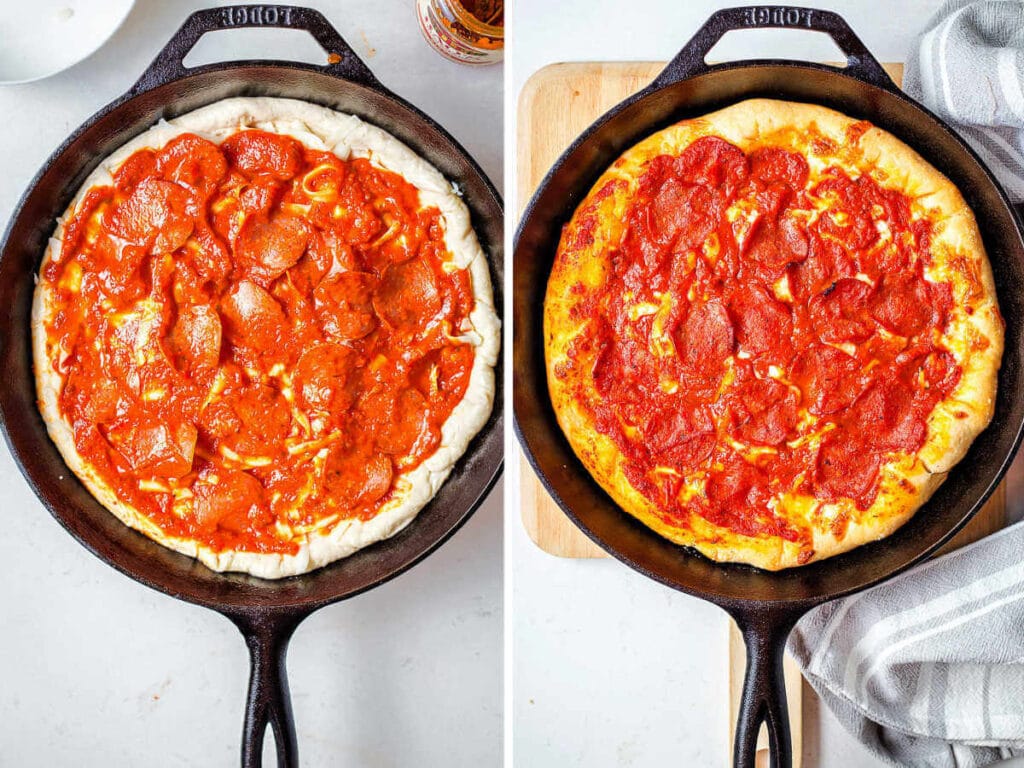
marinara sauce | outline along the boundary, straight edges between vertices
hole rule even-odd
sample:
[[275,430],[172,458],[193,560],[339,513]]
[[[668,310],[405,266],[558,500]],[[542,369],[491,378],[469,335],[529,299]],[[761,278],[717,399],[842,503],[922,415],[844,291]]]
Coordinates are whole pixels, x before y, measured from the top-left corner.
[[[625,236],[612,255],[608,283],[578,304],[577,313],[595,318],[569,354],[597,354],[591,377],[598,398],[577,397],[591,408],[598,430],[611,438],[623,453],[628,481],[660,508],[667,523],[686,527],[691,513],[743,535],[768,534],[795,541],[811,535],[776,513],[774,498],[790,491],[830,503],[847,497],[866,510],[878,496],[881,464],[895,452],[915,453],[923,445],[932,408],[954,390],[962,370],[941,339],[952,305],[951,285],[929,281],[931,224],[911,215],[911,200],[863,175],[855,178],[831,166],[811,180],[805,157],[770,145],[747,154],[722,139],[705,136],[677,156],[662,155],[651,160],[627,209]],[[582,210],[577,237],[592,240],[593,212]],[[625,182],[614,180],[596,194],[599,200]],[[840,537],[848,521],[839,518],[833,528]]]
[[440,445],[441,427],[466,392],[475,349],[463,336],[474,302],[469,273],[452,267],[439,210],[420,206],[418,191],[400,176],[360,159],[342,160],[330,153],[311,150],[289,136],[244,129],[216,145],[192,133],[179,136],[159,150],[139,149],[117,169],[111,185],[92,188],[65,226],[59,259],[46,267],[59,309],[46,331],[62,352],[56,366],[64,381],[58,407],[73,429],[77,451],[115,492],[170,535],[192,538],[213,548],[286,553],[296,550],[295,536],[343,518],[370,519],[396,492],[396,477],[416,467]]

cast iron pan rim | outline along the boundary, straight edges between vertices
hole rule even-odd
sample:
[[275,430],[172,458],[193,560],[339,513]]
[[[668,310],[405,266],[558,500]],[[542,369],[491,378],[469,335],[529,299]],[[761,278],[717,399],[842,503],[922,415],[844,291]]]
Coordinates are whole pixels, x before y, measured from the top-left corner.
[[[734,605],[779,606],[788,609],[809,609],[825,601],[843,597],[868,589],[923,562],[956,535],[982,507],[1002,481],[1024,439],[1024,423],[1020,424],[990,483],[955,524],[934,543],[889,571],[840,591],[830,592],[827,597],[817,596],[798,599],[787,598],[769,599],[734,597],[727,598],[700,588],[682,587],[672,579],[662,576],[639,561],[624,554],[593,532],[570,504],[561,497],[540,465],[520,422],[518,409],[513,408],[513,429],[530,465],[546,490],[562,510],[587,537],[604,551],[633,569],[663,585],[724,607]],[[659,85],[657,77],[652,83],[606,111],[572,142],[548,171],[532,195],[518,222],[513,245],[513,268],[521,236],[544,191],[559,173],[565,161],[618,114],[648,97],[685,81],[724,71],[771,67],[816,70],[855,81],[859,87],[873,89],[894,97],[927,116],[964,151],[984,173],[1020,233],[1024,235],[1021,217],[1011,203],[1003,187],[973,149],[938,116],[897,87],[885,88],[850,74],[844,68],[790,59],[754,59],[711,65],[694,76]],[[757,569],[745,563],[714,563],[718,567],[733,570],[752,571],[770,578],[789,573],[792,569],[776,572]],[[582,464],[559,426],[558,436],[569,448],[576,466],[571,468],[593,482],[593,478]],[[618,507],[631,525],[640,527],[645,535],[663,537]],[[694,548],[678,545],[681,557],[696,557],[713,562]],[[549,396],[540,406],[550,420],[555,418]],[[589,184],[579,184],[580,202],[593,183],[592,179]],[[872,540],[857,548],[870,547],[880,543]],[[927,502],[914,513],[927,512]],[[653,126],[644,135],[650,135],[659,129]],[[821,562],[843,557],[845,552]],[[542,305],[533,311],[543,312]]]
[[[8,428],[6,406],[0,402],[0,425],[9,453],[33,492],[60,526],[91,554],[129,578],[157,591],[188,603],[217,610],[241,613],[266,611],[283,612],[296,608],[306,608],[311,612],[325,606],[363,593],[401,575],[435,552],[459,530],[489,497],[504,471],[504,457],[500,459],[476,498],[445,532],[415,556],[357,589],[313,601],[298,593],[294,598],[281,600],[276,606],[251,605],[241,593],[238,601],[204,597],[167,589],[147,570],[132,571],[118,558],[110,558],[102,554],[84,537],[70,527],[22,462]],[[377,82],[367,84],[325,72],[323,68],[308,63],[273,60],[243,60],[217,63],[187,69],[187,74],[152,87],[138,88],[134,86],[90,116],[49,155],[29,182],[11,214],[0,242],[5,244],[31,193],[36,189],[51,165],[97,122],[147,92],[175,83],[187,82],[191,77],[257,68],[299,70],[340,82],[349,87],[372,91],[404,108],[421,120],[458,154],[481,182],[486,193],[499,210],[504,210],[503,202],[494,184],[477,162],[450,133],[424,112]],[[343,557],[309,572],[275,580],[258,579],[265,584],[286,584],[320,572],[343,562]],[[173,553],[192,562],[193,567],[203,568],[224,579],[244,574],[234,572],[219,572],[182,553]],[[472,440],[482,439],[490,431],[503,431],[504,415],[500,412],[492,426],[485,424]],[[503,285],[491,286],[496,295],[501,296]],[[495,267],[488,257],[488,272],[491,277]],[[372,116],[358,115],[373,125]],[[130,529],[133,536],[145,536],[140,531]],[[46,427],[40,415],[39,428],[45,431]],[[105,158],[99,157],[92,164],[92,169]],[[459,461],[471,455],[471,446]],[[388,539],[406,534],[404,529]],[[503,307],[495,306],[500,319]],[[0,346],[7,342],[0,336]],[[311,103],[321,103],[306,98]]]

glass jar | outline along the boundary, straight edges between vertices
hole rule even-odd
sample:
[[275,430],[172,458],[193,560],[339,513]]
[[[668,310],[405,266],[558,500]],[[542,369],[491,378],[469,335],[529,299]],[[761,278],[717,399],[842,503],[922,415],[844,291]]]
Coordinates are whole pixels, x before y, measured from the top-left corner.
[[474,65],[484,65],[500,62],[503,56],[504,15],[503,0],[416,0],[417,14],[425,38],[441,54],[456,62]]

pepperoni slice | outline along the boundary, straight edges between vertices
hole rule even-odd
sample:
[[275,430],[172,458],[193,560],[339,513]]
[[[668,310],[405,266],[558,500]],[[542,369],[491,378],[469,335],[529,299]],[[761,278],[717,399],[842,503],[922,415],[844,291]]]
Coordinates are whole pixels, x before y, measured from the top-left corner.
[[243,471],[222,470],[216,473],[217,482],[197,482],[194,486],[194,494],[192,512],[196,522],[202,529],[213,529],[223,527],[229,530],[245,530],[250,512],[260,503],[264,490],[258,479]]
[[363,338],[377,328],[377,319],[373,312],[372,291],[374,280],[373,276],[366,273],[347,271],[323,280],[314,291],[314,306],[319,310],[323,310],[321,321],[324,332],[334,338],[342,341]]
[[712,374],[717,373],[726,359],[732,354],[734,347],[734,330],[725,307],[719,299],[713,299],[705,303],[700,303],[691,307],[686,319],[679,330],[677,340],[677,349],[682,350],[682,360],[688,366]]
[[71,371],[60,395],[62,401],[73,405],[90,421],[97,424],[105,424],[114,420],[127,404],[118,387],[110,385],[109,381],[92,378],[76,369]]
[[875,203],[871,190],[875,183],[865,176],[854,181],[844,174],[833,172],[833,175],[818,184],[815,188],[815,194],[826,199],[835,200],[837,204],[829,208],[819,219],[819,228],[825,234],[843,243],[852,250],[859,252],[867,250],[878,240],[879,233],[872,216],[872,209]]
[[420,452],[421,445],[431,445],[439,441],[440,433],[433,433],[426,418],[428,408],[426,400],[415,388],[407,388],[397,393],[378,391],[370,394],[360,403],[359,408],[365,418],[375,424],[374,439],[379,451],[395,456],[407,455]]
[[698,248],[715,228],[719,213],[719,205],[708,187],[687,185],[676,178],[669,178],[657,192],[652,201],[648,227],[651,236],[666,246],[671,246],[678,241],[680,248]]
[[755,444],[773,446],[796,437],[796,426],[799,420],[798,395],[789,387],[773,378],[753,379],[744,385],[734,409],[735,426],[734,431],[740,440]]
[[924,442],[927,432],[927,423],[918,417],[914,409],[914,391],[895,378],[885,378],[877,379],[858,399],[851,410],[849,421],[861,431],[866,441],[876,449],[884,451],[916,451]]
[[222,400],[215,400],[201,410],[198,427],[203,438],[211,442],[230,437],[241,431],[244,426],[238,415],[228,403]]
[[334,409],[346,410],[354,403],[354,396],[348,383],[354,362],[352,351],[342,345],[331,343],[318,343],[306,350],[299,359],[293,375],[294,384],[298,401],[304,408],[325,411]]
[[940,323],[932,303],[928,284],[921,276],[896,272],[883,275],[871,307],[871,316],[880,324],[893,333],[905,337],[915,336],[927,328],[936,325],[940,327],[945,324],[944,317]]
[[198,272],[204,279],[217,283],[223,281],[231,272],[233,262],[224,244],[213,230],[204,222],[196,226],[193,236],[197,246],[197,253],[200,257],[195,260],[195,265]]
[[342,447],[334,447],[329,453],[325,464],[324,475],[326,490],[342,509],[354,510],[378,501],[390,490],[393,474],[392,461],[386,456],[379,453],[367,455],[352,452]]
[[266,174],[283,180],[293,178],[298,171],[302,161],[302,147],[297,141],[288,136],[256,130],[247,130],[236,133],[229,137],[220,145],[220,149],[231,163],[249,176],[255,176]]
[[174,425],[148,423],[138,424],[126,423],[108,430],[107,436],[111,443],[128,461],[133,470],[145,476],[172,478],[179,478],[191,471],[198,433],[194,425],[185,422]]
[[204,197],[208,196],[227,175],[227,161],[217,146],[211,142],[194,134],[183,134],[169,141],[159,153],[156,164],[156,172],[168,180],[202,191]]
[[841,278],[854,276],[857,270],[853,262],[843,247],[835,242],[813,234],[809,239],[807,258],[802,263],[790,265],[788,272],[789,282],[794,297],[801,301],[805,301],[829,288]]
[[296,263],[305,251],[310,234],[308,226],[300,219],[286,214],[267,219],[250,216],[243,225],[236,244],[237,252],[241,259],[250,265],[253,275],[268,281],[275,279]]
[[194,304],[181,308],[169,338],[171,350],[184,370],[193,372],[199,369],[216,367],[219,362],[222,330],[219,316],[213,308],[204,304]]
[[815,327],[820,338],[824,341],[834,343],[865,341],[873,334],[875,327],[869,313],[870,303],[874,289],[869,285],[857,279],[845,278],[838,281],[828,290],[812,299],[809,308],[811,315],[815,321]]
[[673,170],[678,177],[694,185],[709,187],[721,190],[726,198],[730,198],[735,191],[747,178],[749,174],[748,160],[745,154],[734,145],[718,137],[708,136],[694,141],[676,158]]
[[429,353],[416,363],[410,372],[410,378],[425,397],[434,401],[439,397],[454,405],[462,398],[468,386],[474,352],[474,348],[468,344],[461,344],[456,346],[447,346]]
[[927,345],[906,350],[896,358],[899,379],[906,387],[924,392],[937,400],[945,397],[954,390],[961,377],[961,370],[954,356],[946,350]]
[[795,360],[789,377],[803,394],[802,402],[813,415],[827,416],[838,412],[850,405],[863,390],[864,384],[861,367],[856,358],[839,349],[826,345],[812,344],[808,349],[800,353]]
[[831,502],[843,498],[852,498],[860,510],[868,509],[876,495],[881,461],[880,455],[846,435],[838,435],[834,432],[825,436],[819,449],[815,470],[814,493],[817,497]]
[[767,213],[755,220],[744,243],[744,247],[749,257],[759,265],[766,268],[773,276],[782,268],[802,262],[808,255],[808,240],[802,225],[790,216],[784,215],[776,217]]
[[386,270],[378,290],[373,299],[373,305],[378,315],[393,328],[425,328],[443,308],[443,301],[436,285],[434,275],[427,265],[419,261],[412,261],[392,265]]
[[356,257],[351,246],[330,230],[312,232],[307,249],[308,264],[301,265],[304,273],[313,285],[317,284],[322,279],[326,277],[332,277],[345,271],[352,271],[357,269]]
[[267,385],[255,385],[231,394],[228,401],[245,427],[244,431],[234,437],[235,451],[246,456],[264,456],[273,454],[287,436],[291,427],[291,415],[289,405],[280,392]]
[[650,418],[643,432],[646,444],[659,459],[668,459],[676,467],[690,468],[701,465],[710,457],[716,442],[714,424],[706,410],[702,409],[690,410],[676,406],[659,411]]
[[149,247],[154,254],[170,253],[182,246],[193,231],[194,221],[188,214],[189,195],[184,189],[176,184],[149,177],[138,184],[129,197],[111,212],[108,224],[114,234],[134,244]]
[[724,507],[746,511],[763,507],[768,497],[768,479],[760,469],[739,457],[735,456],[724,462],[724,470],[712,473],[708,478],[705,490],[708,499],[719,503]]
[[235,285],[231,291],[221,302],[221,308],[228,333],[233,340],[258,349],[270,350],[280,342],[280,335],[285,325],[285,316],[280,304],[265,290],[250,280],[242,280]]
[[113,174],[114,183],[116,188],[121,191],[130,192],[143,180],[156,174],[157,160],[157,154],[154,150],[146,148],[138,151],[129,156],[118,168]]
[[809,169],[806,159],[801,155],[776,147],[764,147],[752,153],[750,157],[750,176],[765,185],[776,183],[781,183],[796,189],[803,189],[806,185],[809,174]]
[[789,341],[792,333],[792,313],[788,306],[777,300],[762,287],[749,287],[734,292],[729,302],[729,312],[734,324],[738,348],[756,355],[775,350],[780,351],[790,347]]

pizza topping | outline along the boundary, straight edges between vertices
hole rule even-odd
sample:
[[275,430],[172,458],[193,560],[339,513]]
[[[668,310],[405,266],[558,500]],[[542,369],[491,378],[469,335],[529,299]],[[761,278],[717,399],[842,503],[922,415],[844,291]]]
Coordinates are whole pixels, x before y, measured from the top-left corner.
[[44,271],[62,308],[47,329],[49,344],[69,352],[60,363],[64,384],[58,403],[83,458],[121,498],[144,514],[169,535],[195,539],[216,551],[295,552],[295,530],[312,530],[342,518],[371,519],[393,495],[397,476],[416,467],[440,446],[441,427],[466,392],[476,352],[461,336],[475,305],[469,273],[452,267],[439,210],[422,207],[415,186],[364,159],[341,160],[332,154],[311,150],[287,136],[244,129],[217,145],[191,133],[179,136],[159,150],[139,149],[115,169],[112,186],[90,189],[65,225],[60,258]]
[[823,440],[818,452],[814,483],[816,493],[825,500],[853,499],[859,508],[866,509],[877,495],[881,455],[859,440],[845,440],[830,433]]
[[774,297],[771,293],[763,288],[754,287],[737,290],[732,296],[729,303],[730,314],[736,323],[738,348],[756,355],[778,348],[780,344],[786,344],[792,333],[792,315],[788,306]]
[[677,347],[681,352],[682,361],[689,367],[705,374],[715,374],[727,358],[732,354],[734,345],[734,334],[732,324],[723,304],[719,301],[715,300],[696,305],[691,309],[677,336]]
[[835,166],[811,176],[805,157],[778,147],[764,147],[747,155],[721,139],[705,136],[678,155],[651,158],[626,201],[623,237],[608,260],[611,274],[598,290],[583,289],[579,301],[590,330],[574,339],[562,374],[577,353],[592,355],[594,396],[578,395],[599,430],[612,439],[626,460],[622,470],[635,488],[654,502],[670,525],[686,525],[691,513],[743,535],[771,534],[809,545],[810,530],[793,526],[776,508],[780,495],[791,492],[826,502],[850,500],[861,510],[874,504],[882,479],[881,466],[895,454],[916,452],[925,443],[931,411],[955,389],[962,371],[953,356],[934,341],[947,325],[952,305],[951,287],[925,277],[930,258],[930,222],[911,217],[911,200],[864,175],[854,179]]
[[145,246],[154,255],[173,252],[182,246],[193,230],[194,224],[186,209],[189,203],[188,193],[176,184],[149,177],[136,186],[126,200],[112,210],[108,224],[110,233],[135,245]]
[[828,289],[811,299],[809,310],[818,330],[819,337],[822,341],[834,343],[866,341],[876,330],[868,313],[868,301],[873,292],[873,287],[858,279],[844,278],[832,284]]
[[[930,326],[942,327],[945,323],[945,308],[941,288],[935,287],[919,275],[898,272],[884,274],[880,281],[877,297],[871,309],[871,315],[878,323],[893,333],[905,337],[916,336]],[[933,293],[937,301],[933,302]]]
[[734,434],[737,439],[749,444],[774,446],[797,437],[796,430],[799,419],[799,394],[788,386],[772,378],[752,379],[739,391],[739,395],[731,405],[730,413],[735,421]]
[[855,357],[833,346],[814,343],[800,353],[793,363],[789,379],[802,391],[802,404],[814,416],[825,416],[839,412],[848,407],[864,388],[864,378],[861,365]]

